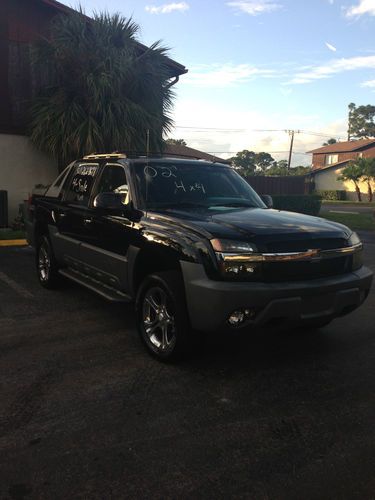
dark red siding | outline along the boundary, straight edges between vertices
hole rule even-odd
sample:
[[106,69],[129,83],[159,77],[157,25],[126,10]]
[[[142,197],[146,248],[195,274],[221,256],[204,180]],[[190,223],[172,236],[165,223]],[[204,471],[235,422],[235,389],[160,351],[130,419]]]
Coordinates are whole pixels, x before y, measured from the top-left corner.
[[31,73],[30,56],[30,44],[40,36],[47,34],[49,22],[59,11],[37,0],[1,0],[0,5],[0,117],[0,132],[11,133],[24,133],[26,128],[28,107],[33,94],[37,89],[38,83]]
[[[375,158],[375,145],[370,145],[368,148],[364,147],[359,150],[355,151],[347,152],[342,152],[338,153],[338,162],[348,161],[351,160],[355,160],[362,156],[362,157],[367,158]],[[334,153],[314,153],[312,161],[312,170],[318,170],[329,165],[325,163],[326,161],[326,157],[331,154],[336,154]]]

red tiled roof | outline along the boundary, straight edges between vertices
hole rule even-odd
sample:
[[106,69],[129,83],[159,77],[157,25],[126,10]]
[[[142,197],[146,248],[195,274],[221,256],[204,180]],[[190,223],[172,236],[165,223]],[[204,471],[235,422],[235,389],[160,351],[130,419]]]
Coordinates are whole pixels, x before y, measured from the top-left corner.
[[340,142],[330,145],[324,146],[307,152],[310,153],[316,154],[323,153],[332,153],[349,152],[364,148],[370,146],[375,145],[375,139],[360,139],[360,140]]
[[174,144],[169,144],[167,143],[164,150],[164,155],[180,157],[185,158],[192,158],[201,159],[212,162],[219,162],[227,164],[230,164],[230,161],[223,159],[211,154],[203,152],[187,146]]

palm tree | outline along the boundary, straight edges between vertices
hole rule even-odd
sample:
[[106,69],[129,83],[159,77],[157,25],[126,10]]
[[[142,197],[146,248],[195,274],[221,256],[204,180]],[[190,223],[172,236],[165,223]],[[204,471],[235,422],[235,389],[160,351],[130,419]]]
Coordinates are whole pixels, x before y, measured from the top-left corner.
[[176,139],[170,138],[165,140],[166,144],[174,145],[178,145],[187,146],[187,144],[185,140],[183,139]]
[[363,180],[367,183],[368,191],[368,201],[371,202],[373,201],[373,192],[371,184],[375,179],[375,158],[359,158],[356,163],[361,170],[363,174]]
[[31,139],[37,147],[51,154],[63,163],[91,152],[110,152],[118,150],[145,151],[147,134],[149,137],[149,148],[158,152],[163,146],[162,135],[170,130],[172,124],[170,113],[174,95],[168,83],[171,76],[166,55],[168,51],[157,42],[148,49],[141,50],[136,38],[140,28],[136,23],[119,15],[99,14],[92,19],[85,17],[82,12],[59,16],[51,23],[50,38],[38,41],[34,48],[33,68],[36,74],[46,73],[46,60],[49,84],[45,86],[32,104]]
[[354,183],[356,192],[357,193],[358,201],[360,202],[362,201],[361,196],[361,192],[359,187],[359,183],[363,175],[363,170],[357,163],[351,162],[342,170],[340,177],[339,175],[338,180],[350,181]]

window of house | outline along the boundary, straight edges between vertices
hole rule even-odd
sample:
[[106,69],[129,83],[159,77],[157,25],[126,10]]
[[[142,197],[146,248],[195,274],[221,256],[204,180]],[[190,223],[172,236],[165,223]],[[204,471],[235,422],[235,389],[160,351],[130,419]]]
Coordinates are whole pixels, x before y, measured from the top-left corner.
[[338,162],[338,154],[328,154],[330,155],[326,155],[325,162],[326,165],[330,165]]

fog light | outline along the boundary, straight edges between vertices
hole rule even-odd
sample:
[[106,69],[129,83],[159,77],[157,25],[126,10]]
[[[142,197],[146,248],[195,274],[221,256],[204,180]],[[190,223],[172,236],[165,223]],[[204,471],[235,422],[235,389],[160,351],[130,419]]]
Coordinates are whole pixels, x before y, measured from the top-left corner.
[[256,310],[251,308],[245,308],[247,309],[242,309],[234,311],[228,318],[228,322],[231,326],[235,327],[241,325],[244,321],[249,320],[254,318],[256,314]]
[[241,310],[236,310],[238,311],[235,311],[230,315],[228,319],[228,323],[232,326],[238,326],[245,321],[245,312]]

